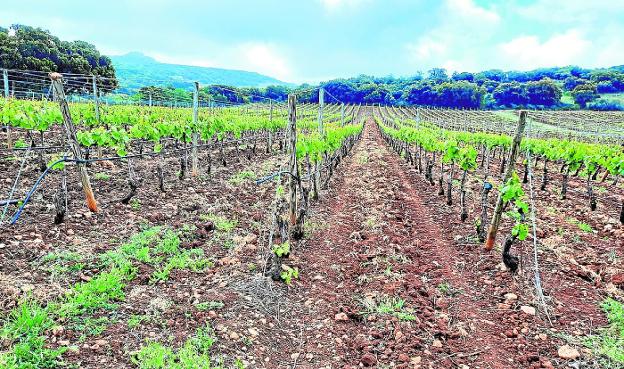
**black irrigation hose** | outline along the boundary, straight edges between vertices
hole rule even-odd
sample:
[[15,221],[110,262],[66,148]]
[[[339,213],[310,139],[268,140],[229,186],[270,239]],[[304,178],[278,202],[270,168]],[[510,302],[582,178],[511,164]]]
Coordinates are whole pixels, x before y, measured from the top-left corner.
[[[54,166],[61,163],[70,163],[83,164],[104,161],[112,161],[138,157],[155,156],[165,154],[162,152],[157,153],[148,153],[104,158],[97,158],[85,160],[83,159],[70,159],[65,156],[49,165],[39,177],[23,201],[20,207],[11,219],[10,226],[16,223],[31,197],[45,177]],[[237,143],[243,142],[259,138],[257,137],[253,137],[251,138],[245,138],[224,142],[228,144],[236,142]],[[186,147],[186,148],[171,150],[165,153],[173,153],[187,150],[190,148]],[[219,144],[217,141],[216,143],[206,144],[197,146],[198,148],[203,147],[211,147]]]

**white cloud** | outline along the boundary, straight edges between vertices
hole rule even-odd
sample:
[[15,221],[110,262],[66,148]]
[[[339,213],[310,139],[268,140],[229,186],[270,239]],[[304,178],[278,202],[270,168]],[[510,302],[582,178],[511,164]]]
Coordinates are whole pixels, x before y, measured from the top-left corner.
[[473,0],[446,0],[446,6],[448,10],[463,18],[469,19],[473,19],[478,22],[497,23],[500,21],[500,16],[496,12],[480,7],[473,2]]
[[[475,55],[473,50],[480,50],[483,44],[492,39],[501,20],[499,14],[493,10],[480,7],[472,0],[445,0],[444,4],[438,17],[443,20],[439,25],[420,37],[417,41],[404,45],[411,63],[421,69],[441,66],[446,63],[450,70],[471,70],[479,68],[479,55]],[[456,59],[457,55],[462,55],[461,61]]]
[[279,51],[277,47],[268,43],[254,42],[250,42],[239,46],[238,51],[242,56],[245,66],[250,70],[265,74],[283,80],[287,81],[293,77],[293,72],[285,56]]
[[580,31],[572,29],[564,33],[554,35],[542,43],[537,36],[520,36],[515,38],[508,42],[500,44],[498,48],[502,54],[502,58],[508,68],[512,68],[524,70],[532,69],[538,67],[542,67],[563,66],[577,63],[580,58],[588,52],[591,46],[591,42],[585,39]]
[[154,57],[157,61],[165,63],[211,67],[229,69],[236,69],[255,72],[279,79],[283,81],[290,82],[296,79],[291,64],[284,51],[277,45],[271,43],[254,41],[228,45],[218,44],[206,41],[206,44],[198,49],[209,50],[218,50],[218,54],[208,52],[203,55],[196,55],[166,54],[146,52],[149,56]]
[[363,4],[372,1],[370,0],[318,0],[327,12],[334,12],[340,9],[347,7],[353,8],[358,7]]

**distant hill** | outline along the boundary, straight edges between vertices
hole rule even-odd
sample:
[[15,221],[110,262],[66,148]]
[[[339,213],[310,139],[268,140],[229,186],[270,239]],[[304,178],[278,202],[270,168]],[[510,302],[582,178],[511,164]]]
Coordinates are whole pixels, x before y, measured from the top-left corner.
[[277,79],[254,72],[226,69],[182,65],[161,63],[150,57],[138,52],[133,52],[123,55],[110,57],[116,72],[120,87],[118,91],[124,93],[136,92],[141,87],[153,85],[160,86],[169,86],[190,89],[193,82],[198,81],[203,85],[219,84],[237,87],[264,87],[270,85],[291,85]]

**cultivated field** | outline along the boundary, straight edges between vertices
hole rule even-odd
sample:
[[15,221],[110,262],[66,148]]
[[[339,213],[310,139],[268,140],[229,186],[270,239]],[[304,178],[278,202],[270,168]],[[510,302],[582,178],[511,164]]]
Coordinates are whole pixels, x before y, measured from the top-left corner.
[[357,368],[486,368],[619,367],[624,365],[624,311],[622,304],[624,241],[624,114],[607,112],[471,111],[333,104],[298,104],[292,94],[287,103],[209,104],[196,98],[195,107],[112,106],[65,102],[60,90],[56,102],[0,99],[0,121],[10,127],[0,134],[1,221],[0,246],[0,368]]

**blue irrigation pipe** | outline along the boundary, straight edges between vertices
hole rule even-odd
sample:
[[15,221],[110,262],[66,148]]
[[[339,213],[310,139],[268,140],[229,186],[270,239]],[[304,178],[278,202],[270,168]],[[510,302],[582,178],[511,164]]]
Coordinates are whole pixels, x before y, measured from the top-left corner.
[[11,220],[10,225],[14,225],[19,218],[23,210],[34,193],[44,178],[53,167],[60,163],[72,161],[76,161],[73,159],[68,159],[67,157],[63,157],[63,158],[56,161],[47,167],[43,173],[39,177],[31,189],[26,196],[21,205],[14,215]]

